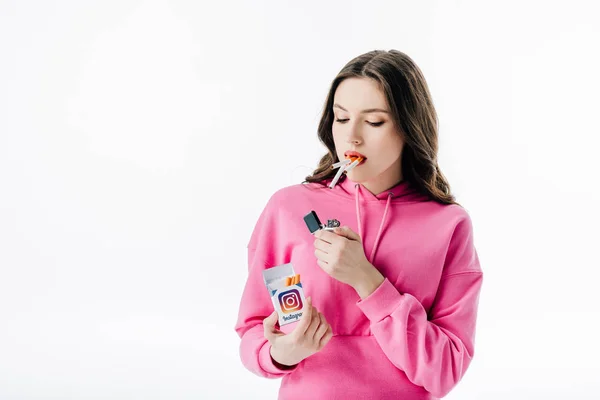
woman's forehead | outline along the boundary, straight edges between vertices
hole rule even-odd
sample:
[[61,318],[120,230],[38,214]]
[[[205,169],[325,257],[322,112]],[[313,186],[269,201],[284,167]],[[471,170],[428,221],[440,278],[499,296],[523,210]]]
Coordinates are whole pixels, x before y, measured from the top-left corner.
[[383,92],[376,81],[366,78],[348,78],[341,82],[336,91],[334,97],[334,104],[336,108],[351,112],[360,112],[364,111],[375,112],[371,109],[389,110],[386,99]]

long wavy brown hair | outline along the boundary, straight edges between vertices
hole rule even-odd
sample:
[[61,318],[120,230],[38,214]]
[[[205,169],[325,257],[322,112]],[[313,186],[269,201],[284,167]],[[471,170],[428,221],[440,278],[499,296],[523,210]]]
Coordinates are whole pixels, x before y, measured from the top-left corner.
[[438,119],[427,83],[420,69],[408,55],[396,50],[374,50],[358,56],[345,65],[332,82],[323,110],[318,129],[319,140],[326,146],[329,152],[322,157],[316,170],[310,175],[306,177],[304,183],[311,182],[324,184],[327,180],[332,179],[337,171],[330,167],[339,160],[336,153],[332,132],[334,95],[337,88],[343,80],[352,77],[375,79],[384,93],[392,114],[392,119],[405,144],[402,154],[401,166],[403,179],[412,184],[418,191],[443,204],[458,204],[451,192],[450,186],[439,167],[437,158],[438,148]]

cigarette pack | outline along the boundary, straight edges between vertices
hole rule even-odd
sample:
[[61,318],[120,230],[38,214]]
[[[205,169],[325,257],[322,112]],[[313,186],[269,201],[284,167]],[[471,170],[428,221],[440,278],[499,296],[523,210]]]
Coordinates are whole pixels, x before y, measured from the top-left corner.
[[302,285],[300,281],[300,275],[295,274],[292,263],[288,263],[269,268],[263,271],[263,279],[268,290],[274,307],[278,314],[280,327],[298,321],[303,313],[306,302]]

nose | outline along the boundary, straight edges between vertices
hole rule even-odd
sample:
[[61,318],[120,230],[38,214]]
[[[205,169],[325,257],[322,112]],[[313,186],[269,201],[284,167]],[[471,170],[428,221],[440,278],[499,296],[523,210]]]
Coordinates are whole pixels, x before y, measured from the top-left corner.
[[347,142],[356,145],[362,143],[362,135],[359,130],[359,128],[355,125],[350,127],[349,128],[347,139]]

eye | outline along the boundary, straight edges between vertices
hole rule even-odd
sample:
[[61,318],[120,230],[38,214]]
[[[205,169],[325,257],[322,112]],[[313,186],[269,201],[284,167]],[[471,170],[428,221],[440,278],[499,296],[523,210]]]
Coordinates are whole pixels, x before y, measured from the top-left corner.
[[[374,127],[378,127],[384,124],[384,121],[380,122],[372,122],[366,121],[368,124]],[[341,123],[345,123],[350,119],[340,119],[338,118],[334,121]]]

